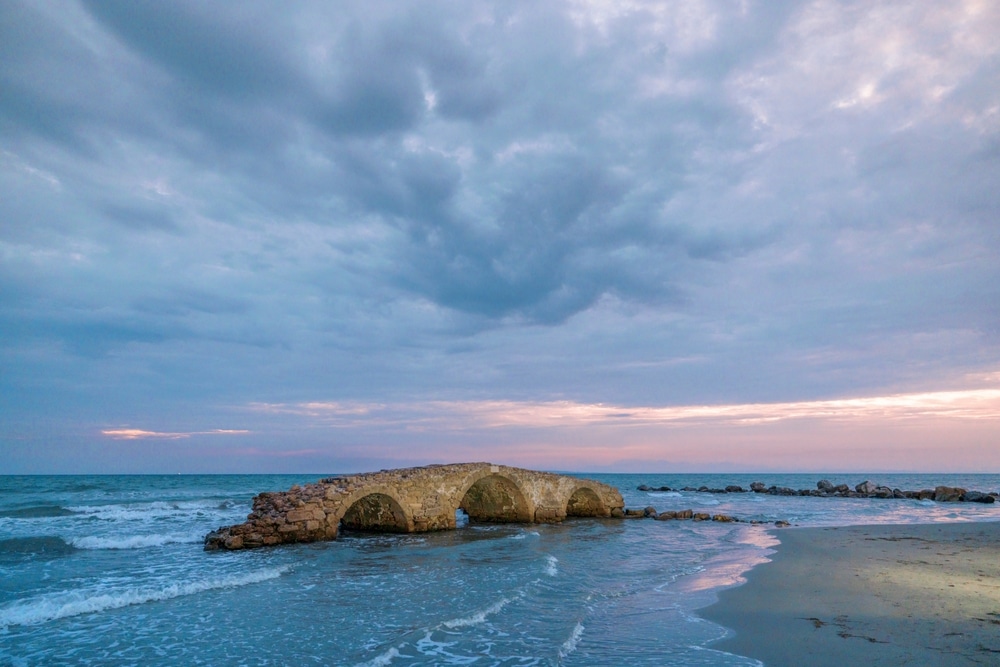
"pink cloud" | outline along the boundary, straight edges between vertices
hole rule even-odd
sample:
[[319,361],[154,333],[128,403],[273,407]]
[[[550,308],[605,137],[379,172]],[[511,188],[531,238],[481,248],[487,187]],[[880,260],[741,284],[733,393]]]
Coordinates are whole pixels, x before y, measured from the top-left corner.
[[178,432],[167,432],[151,431],[139,429],[124,428],[122,429],[106,429],[101,431],[102,435],[118,440],[164,439],[185,439],[195,435],[239,435],[251,433],[249,430],[235,429],[217,429],[206,431]]

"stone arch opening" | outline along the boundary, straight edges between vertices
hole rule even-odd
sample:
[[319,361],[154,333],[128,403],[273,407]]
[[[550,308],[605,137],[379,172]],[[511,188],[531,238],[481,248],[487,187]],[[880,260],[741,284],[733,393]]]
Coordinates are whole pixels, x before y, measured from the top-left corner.
[[341,520],[341,526],[348,530],[368,532],[393,533],[408,533],[408,524],[405,513],[399,503],[390,496],[382,493],[371,493],[355,501],[347,510]]
[[490,474],[480,479],[470,486],[462,498],[459,507],[466,512],[471,522],[503,523],[520,522],[531,522],[531,515],[528,502],[516,483],[507,478],[497,474]]
[[568,501],[566,511],[567,516],[574,517],[592,517],[607,516],[608,512],[597,493],[591,489],[586,487],[580,487],[571,495]]

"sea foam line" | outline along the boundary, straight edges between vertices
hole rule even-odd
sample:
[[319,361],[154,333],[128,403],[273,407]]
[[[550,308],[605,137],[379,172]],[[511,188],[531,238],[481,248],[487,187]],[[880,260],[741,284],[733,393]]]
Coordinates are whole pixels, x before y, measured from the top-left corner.
[[504,598],[484,609],[470,616],[451,620],[443,622],[442,625],[450,629],[471,626],[480,624],[484,622],[488,616],[495,614],[502,610],[505,606],[523,596],[523,593],[510,598]]
[[129,589],[107,593],[99,593],[84,591],[74,591],[46,595],[30,601],[20,602],[0,608],[0,630],[15,625],[32,625],[83,614],[98,612],[151,602],[166,600],[216,589],[238,587],[277,578],[289,570],[289,565],[237,575],[232,575],[212,580],[173,584],[159,588],[147,588]]
[[565,658],[573,652],[575,651],[582,636],[584,631],[584,626],[579,621],[573,629],[570,636],[562,645],[559,650],[558,654],[560,658]]
[[82,549],[98,550],[102,549],[113,550],[123,550],[159,547],[171,544],[190,544],[199,543],[204,540],[204,536],[200,534],[168,534],[164,535],[136,535],[124,537],[104,537],[90,536],[71,538],[65,540],[74,547]]
[[400,651],[395,647],[391,647],[387,651],[364,663],[360,663],[357,667],[386,667],[391,664],[394,658],[400,657]]

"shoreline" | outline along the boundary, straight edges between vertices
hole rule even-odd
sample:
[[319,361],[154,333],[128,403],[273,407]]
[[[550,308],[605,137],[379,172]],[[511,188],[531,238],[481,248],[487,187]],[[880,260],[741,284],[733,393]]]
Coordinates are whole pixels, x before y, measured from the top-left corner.
[[888,664],[959,667],[966,665],[1000,665],[1000,522],[971,522],[965,523],[870,525],[824,528],[789,528],[772,532],[780,542],[770,560],[747,571],[745,584],[720,592],[716,603],[698,611],[699,615],[733,632],[707,647],[760,660],[768,667],[808,664],[814,667],[866,664],[884,660]]

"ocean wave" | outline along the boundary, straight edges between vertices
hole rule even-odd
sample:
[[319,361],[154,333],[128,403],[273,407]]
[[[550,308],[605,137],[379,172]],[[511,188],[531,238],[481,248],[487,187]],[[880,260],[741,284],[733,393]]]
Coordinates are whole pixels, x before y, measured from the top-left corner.
[[522,530],[515,534],[508,536],[507,539],[516,540],[521,540],[525,539],[530,536],[533,537],[538,537],[539,533],[536,531],[527,531],[522,529]]
[[554,577],[558,575],[558,564],[559,560],[555,556],[549,555],[547,557],[546,572],[549,576]]
[[8,510],[0,511],[0,518],[26,519],[47,518],[55,518],[75,515],[77,513],[72,510],[56,505],[41,505]]
[[575,651],[582,636],[584,631],[584,627],[579,621],[573,629],[570,636],[561,646],[558,653],[560,658],[565,658]]
[[12,557],[16,560],[23,557],[42,558],[50,558],[70,554],[76,549],[58,536],[35,536],[33,537],[19,537],[0,540],[0,560],[5,560],[5,557]]
[[368,661],[363,663],[359,663],[357,667],[385,667],[391,664],[393,660],[401,655],[399,651],[396,647],[392,647],[383,653]]
[[157,588],[135,588],[106,592],[99,592],[91,590],[70,591],[46,595],[0,607],[0,629],[18,625],[34,625],[77,615],[99,612],[152,602],[166,600],[216,589],[240,587],[277,578],[289,570],[291,566],[280,566],[275,568],[199,581],[173,584]]
[[155,501],[147,503],[135,503],[100,505],[88,505],[72,506],[68,508],[72,513],[109,521],[124,521],[145,520],[153,518],[218,515],[225,512],[233,512],[236,506],[224,506],[216,501],[181,501],[175,502]]
[[509,604],[522,596],[521,594],[510,598],[503,598],[490,606],[470,616],[449,620],[442,623],[443,626],[452,629],[477,625],[483,623],[490,616],[499,612]]
[[201,543],[204,539],[204,534],[172,534],[160,535],[154,534],[152,535],[138,535],[114,537],[107,537],[89,536],[72,538],[68,540],[69,544],[79,549],[98,550],[102,549],[115,550],[124,550],[160,547],[171,544],[190,544]]

